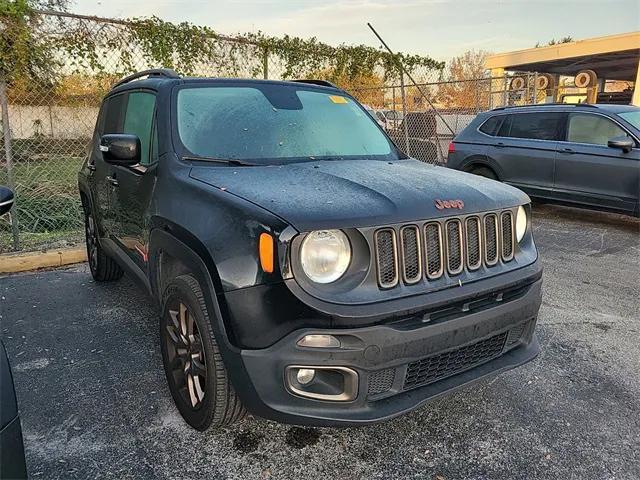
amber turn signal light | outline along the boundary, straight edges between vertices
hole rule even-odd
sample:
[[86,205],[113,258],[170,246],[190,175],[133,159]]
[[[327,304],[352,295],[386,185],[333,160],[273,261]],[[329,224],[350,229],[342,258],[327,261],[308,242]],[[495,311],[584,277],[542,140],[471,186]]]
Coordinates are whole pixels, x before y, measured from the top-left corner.
[[274,243],[273,239],[270,234],[266,233],[261,233],[259,239],[259,254],[261,267],[264,272],[269,273],[273,273],[274,269]]

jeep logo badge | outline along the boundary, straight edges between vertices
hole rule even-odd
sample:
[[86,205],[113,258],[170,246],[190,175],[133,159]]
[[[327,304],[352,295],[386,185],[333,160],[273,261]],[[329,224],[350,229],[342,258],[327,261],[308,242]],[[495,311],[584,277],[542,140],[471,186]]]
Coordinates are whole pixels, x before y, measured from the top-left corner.
[[464,202],[458,199],[452,200],[444,200],[436,199],[435,204],[436,208],[440,210],[453,208],[462,209],[464,208]]

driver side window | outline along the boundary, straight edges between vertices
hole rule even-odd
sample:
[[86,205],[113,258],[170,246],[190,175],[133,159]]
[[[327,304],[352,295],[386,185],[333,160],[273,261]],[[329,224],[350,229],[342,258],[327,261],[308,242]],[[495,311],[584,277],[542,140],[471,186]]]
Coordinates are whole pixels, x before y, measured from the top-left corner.
[[607,146],[609,140],[615,137],[625,136],[629,136],[622,128],[604,116],[598,115],[576,113],[570,115],[567,130],[567,141],[571,142]]
[[147,92],[132,92],[128,94],[127,104],[122,133],[133,134],[137,135],[140,140],[141,150],[141,165],[148,165],[156,160],[150,154],[157,155],[157,145],[152,146],[152,142],[157,141],[157,137],[152,135],[153,126],[155,115],[155,95]]

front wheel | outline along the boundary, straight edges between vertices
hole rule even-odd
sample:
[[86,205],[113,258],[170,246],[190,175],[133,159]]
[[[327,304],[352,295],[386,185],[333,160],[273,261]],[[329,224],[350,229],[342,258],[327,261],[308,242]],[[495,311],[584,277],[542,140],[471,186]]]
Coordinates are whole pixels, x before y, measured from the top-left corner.
[[245,415],[245,411],[231,384],[216,341],[202,291],[196,279],[190,275],[183,275],[176,278],[168,285],[163,296],[163,308],[160,333],[163,362],[170,392],[179,411],[187,423],[194,428],[201,431],[213,426],[227,425],[239,420]]

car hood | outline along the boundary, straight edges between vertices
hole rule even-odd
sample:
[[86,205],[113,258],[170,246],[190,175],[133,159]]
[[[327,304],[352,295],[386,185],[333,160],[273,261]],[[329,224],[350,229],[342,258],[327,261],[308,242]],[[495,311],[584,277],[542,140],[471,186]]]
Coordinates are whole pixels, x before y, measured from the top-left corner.
[[[481,177],[413,160],[387,161],[364,160],[293,163],[282,165],[243,167],[217,166],[194,166],[190,173],[191,177],[258,205],[283,219],[299,231],[328,228],[362,227],[401,223],[506,208],[530,202],[528,196],[518,189]],[[463,200],[464,208],[438,210],[435,205],[437,200]]]

